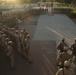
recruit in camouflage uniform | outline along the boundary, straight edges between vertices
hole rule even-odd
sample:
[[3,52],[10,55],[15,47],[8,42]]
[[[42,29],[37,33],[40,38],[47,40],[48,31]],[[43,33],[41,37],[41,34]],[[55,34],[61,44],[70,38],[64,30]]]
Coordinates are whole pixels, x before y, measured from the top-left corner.
[[2,46],[4,46],[6,37],[8,35],[4,34],[2,36]]
[[74,73],[73,69],[70,68],[70,62],[69,61],[65,61],[64,64],[64,68],[60,68],[55,75],[75,75],[75,71]]
[[24,41],[24,49],[22,53],[22,54],[25,58],[25,59],[29,60],[29,49],[30,43],[29,45],[30,41],[29,43],[30,35],[27,35],[25,40]]
[[16,31],[15,36],[17,47],[18,54],[19,53],[21,53],[21,50],[20,39],[19,31],[17,30],[16,29],[15,33]]
[[72,51],[72,55],[74,58],[74,62],[76,66],[76,39],[75,37],[74,42],[71,46],[70,49]]
[[23,52],[24,48],[24,41],[25,37],[24,39],[24,34],[23,30],[21,30],[20,35],[20,40],[21,50],[21,54]]
[[59,43],[57,47],[57,50],[61,50],[59,51],[62,52],[64,51],[64,46],[67,46],[69,48],[68,44],[65,42],[65,37],[64,39],[63,37],[62,42]]
[[24,37],[25,39],[26,37],[29,33],[27,31],[27,29],[26,31],[23,27],[22,29]]
[[5,51],[6,51],[6,54],[9,62],[12,69],[14,68],[14,57],[12,45],[14,43],[11,41],[9,41],[7,47]]
[[[5,39],[4,46],[5,46],[5,51],[8,45],[8,42],[10,41],[10,38],[7,37],[7,38]],[[6,52],[6,51],[5,52]]]
[[64,61],[71,61],[72,57],[67,51],[68,51],[68,47],[64,46],[64,52],[61,52],[58,57],[57,60],[57,64],[58,62],[59,67],[64,67]]

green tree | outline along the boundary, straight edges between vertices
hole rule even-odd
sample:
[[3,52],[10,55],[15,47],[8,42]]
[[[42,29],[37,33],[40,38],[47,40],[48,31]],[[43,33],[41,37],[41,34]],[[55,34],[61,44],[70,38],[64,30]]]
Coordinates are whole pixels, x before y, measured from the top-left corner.
[[46,2],[46,0],[43,0],[43,2]]
[[72,3],[75,8],[76,5],[76,0],[72,0]]
[[63,4],[64,0],[54,0]]
[[22,4],[25,3],[36,3],[40,1],[41,0],[19,0],[21,4],[22,2]]
[[64,3],[67,4],[71,4],[72,2],[72,0],[64,0]]
[[41,0],[30,0],[31,3],[36,3],[40,1]]

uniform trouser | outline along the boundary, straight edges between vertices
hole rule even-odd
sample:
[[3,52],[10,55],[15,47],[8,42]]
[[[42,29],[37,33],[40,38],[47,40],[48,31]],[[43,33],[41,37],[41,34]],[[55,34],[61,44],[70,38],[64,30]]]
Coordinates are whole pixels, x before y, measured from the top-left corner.
[[29,58],[29,54],[27,50],[26,49],[22,51],[22,54],[25,58],[26,59],[28,60]]
[[72,52],[72,60],[75,65],[76,65],[76,52]]
[[8,59],[11,67],[12,69],[14,66],[14,59],[13,55],[9,56],[8,55]]
[[2,48],[3,48],[1,43],[0,46],[0,52],[2,52]]
[[20,43],[17,43],[17,47],[18,53],[21,53],[21,47]]
[[76,68],[76,65],[72,62],[71,61],[70,68],[73,69],[75,72]]
[[76,56],[74,56],[73,59],[74,64],[76,65]]
[[63,52],[63,50],[57,50],[57,59],[59,55],[59,54]]

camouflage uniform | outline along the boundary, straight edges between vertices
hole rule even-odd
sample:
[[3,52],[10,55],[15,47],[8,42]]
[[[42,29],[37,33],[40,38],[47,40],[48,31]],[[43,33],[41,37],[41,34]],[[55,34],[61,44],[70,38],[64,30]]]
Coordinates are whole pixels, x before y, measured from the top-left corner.
[[67,59],[67,61],[72,59],[72,54],[71,56],[68,52],[67,54],[68,47],[65,46],[64,48],[64,52],[61,52],[57,58],[57,63],[58,63],[60,67],[64,67],[64,61],[66,61]]
[[27,37],[24,41],[24,48],[22,54],[28,61],[29,58],[29,39]]
[[19,31],[17,29],[15,35],[17,47],[18,53],[21,53],[21,49],[20,40]]
[[6,38],[5,41],[4,46],[5,44],[5,51],[8,45],[9,40],[10,42],[10,38]]
[[25,37],[29,34],[23,27],[22,31],[23,31],[24,38],[27,38]]
[[6,49],[6,54],[8,58],[8,60],[10,64],[11,68],[14,68],[14,58],[12,45],[13,42],[11,41],[9,41]]
[[72,52],[72,56],[74,56],[74,62],[76,65],[76,39],[75,37],[75,42],[72,44],[70,48]]
[[23,45],[22,43],[23,47],[21,50],[22,56],[24,56],[26,60],[28,60],[29,63],[32,63],[33,61],[29,59],[29,53],[30,41],[30,35],[27,35],[25,40],[23,37]]
[[20,38],[21,50],[22,53],[22,50],[24,50],[24,42],[25,38],[24,37],[24,33],[22,29],[20,34]]
[[70,65],[70,62],[66,61],[64,63],[64,68],[60,68],[55,75],[75,75],[75,73],[70,67],[69,69]]
[[75,42],[71,45],[70,49],[72,50],[74,56],[75,55],[76,57],[76,39],[75,37]]
[[57,49],[58,51],[59,49],[61,53],[62,52],[64,51],[64,46],[67,46],[69,48],[68,44],[66,43],[64,38],[63,38],[61,43],[58,44]]
[[5,44],[5,40],[7,35],[5,34],[3,34],[2,37],[2,46],[6,45]]

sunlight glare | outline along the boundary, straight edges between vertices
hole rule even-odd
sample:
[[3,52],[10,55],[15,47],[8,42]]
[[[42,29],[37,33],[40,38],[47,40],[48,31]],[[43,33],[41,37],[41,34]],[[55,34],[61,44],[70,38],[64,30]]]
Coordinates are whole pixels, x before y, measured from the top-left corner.
[[7,0],[7,3],[17,3],[19,1],[17,0]]

